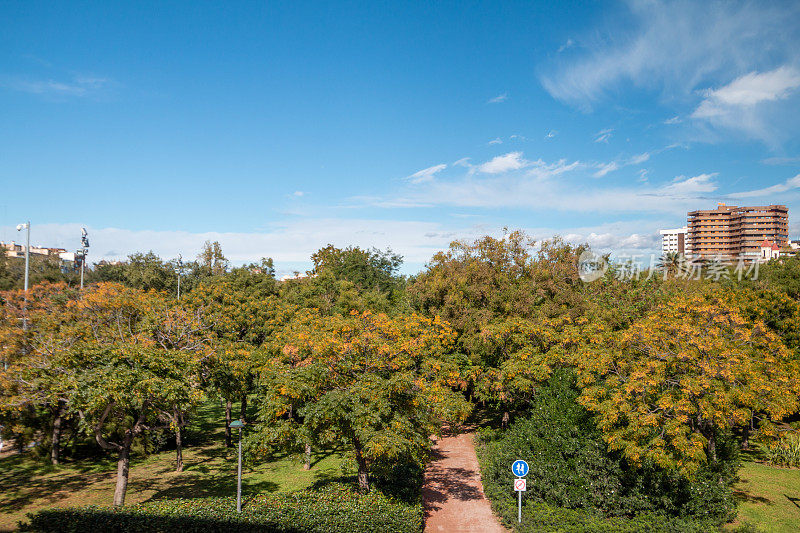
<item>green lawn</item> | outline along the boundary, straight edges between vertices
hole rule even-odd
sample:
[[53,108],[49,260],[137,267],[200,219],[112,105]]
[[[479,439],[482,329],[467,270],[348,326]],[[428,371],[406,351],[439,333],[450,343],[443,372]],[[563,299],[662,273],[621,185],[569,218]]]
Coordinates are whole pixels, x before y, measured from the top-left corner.
[[765,533],[792,532],[800,531],[800,469],[777,468],[751,461],[746,461],[740,473],[741,480],[736,486],[737,494],[740,498],[739,513],[736,521],[733,526],[749,523]]
[[[195,444],[184,449],[185,470],[180,473],[174,471],[175,451],[167,451],[132,461],[126,504],[133,504],[153,499],[177,497],[189,498],[235,494],[237,449],[225,449],[223,442],[224,415],[218,404],[210,403],[205,405],[188,429],[189,437]],[[111,505],[115,481],[116,461],[111,455],[98,460],[86,460],[56,467],[35,460],[28,454],[10,456],[0,460],[0,531],[11,531],[28,512],[54,506]],[[305,472],[296,460],[285,458],[243,469],[243,492],[245,499],[258,493],[292,491],[307,487],[315,482],[340,477],[342,457],[334,453],[318,453],[313,456],[311,469]]]

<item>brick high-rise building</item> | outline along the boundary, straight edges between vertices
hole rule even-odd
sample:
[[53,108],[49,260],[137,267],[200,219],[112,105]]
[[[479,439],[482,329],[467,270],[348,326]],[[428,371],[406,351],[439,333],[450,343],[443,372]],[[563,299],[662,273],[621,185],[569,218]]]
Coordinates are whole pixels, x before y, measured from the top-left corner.
[[688,243],[693,257],[710,259],[718,255],[727,259],[737,259],[741,257],[750,260],[758,260],[761,253],[761,243],[766,240],[782,248],[788,241],[788,208],[783,205],[776,205],[745,207],[730,206],[720,203],[716,210],[697,210],[688,213]]

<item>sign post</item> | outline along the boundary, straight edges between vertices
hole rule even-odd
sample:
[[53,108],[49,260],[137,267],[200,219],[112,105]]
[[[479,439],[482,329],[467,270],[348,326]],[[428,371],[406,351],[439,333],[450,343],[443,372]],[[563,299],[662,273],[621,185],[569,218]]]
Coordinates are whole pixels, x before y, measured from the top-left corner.
[[526,491],[527,483],[525,477],[529,471],[529,467],[526,461],[522,460],[516,460],[512,466],[512,473],[518,477],[513,482],[514,489],[518,494],[518,522],[521,523],[522,496],[522,492]]
[[241,513],[241,494],[242,472],[242,429],[245,423],[240,420],[230,422],[229,427],[239,429],[239,441],[238,458],[237,481],[237,513]]

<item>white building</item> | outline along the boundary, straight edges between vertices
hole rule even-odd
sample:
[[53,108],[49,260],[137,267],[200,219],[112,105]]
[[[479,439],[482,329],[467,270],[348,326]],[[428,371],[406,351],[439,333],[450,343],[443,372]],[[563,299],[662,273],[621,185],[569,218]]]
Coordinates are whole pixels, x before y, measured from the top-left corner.
[[683,227],[681,228],[660,230],[660,234],[662,238],[662,255],[666,255],[670,253],[675,253],[688,256],[690,255],[690,251],[687,239],[688,227]]

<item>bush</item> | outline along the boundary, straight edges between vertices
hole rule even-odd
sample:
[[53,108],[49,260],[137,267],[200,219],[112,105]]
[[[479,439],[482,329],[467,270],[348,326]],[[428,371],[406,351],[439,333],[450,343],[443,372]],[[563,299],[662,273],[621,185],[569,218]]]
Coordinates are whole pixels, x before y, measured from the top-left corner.
[[422,530],[423,518],[421,506],[404,504],[388,498],[377,492],[361,495],[344,485],[333,484],[321,489],[274,495],[263,495],[246,502],[240,514],[235,511],[235,498],[178,499],[155,501],[120,509],[92,507],[43,510],[29,516],[29,524],[20,524],[21,531],[40,532],[74,533],[92,531],[136,533],[162,533],[179,532],[194,533],[263,532],[292,533],[309,532],[330,533],[355,531],[416,533]]
[[[664,522],[666,517],[703,521],[707,528],[709,521],[718,524],[733,517],[736,504],[729,485],[735,481],[738,459],[736,442],[722,435],[718,436],[718,464],[705,466],[692,481],[677,473],[648,464],[638,467],[631,466],[618,454],[608,450],[592,417],[576,400],[578,393],[572,372],[559,371],[536,393],[527,417],[519,420],[505,432],[482,431],[479,452],[485,493],[500,510],[511,505],[509,515],[516,523],[516,497],[511,487],[510,465],[518,458],[526,459],[530,466],[527,490],[523,497],[530,504],[545,504],[545,506],[528,505],[526,512],[533,513],[529,520],[541,524],[542,529],[554,512],[565,514],[553,519],[554,524],[580,516],[594,524],[587,531],[605,531],[606,518],[649,520],[638,516],[660,516],[655,522]],[[678,530],[691,531],[693,526],[682,524]],[[576,515],[566,510],[583,511]],[[617,523],[612,530],[618,530],[621,526]]]
[[772,445],[768,447],[766,455],[768,463],[778,466],[800,467],[800,434],[792,432],[786,435]]

